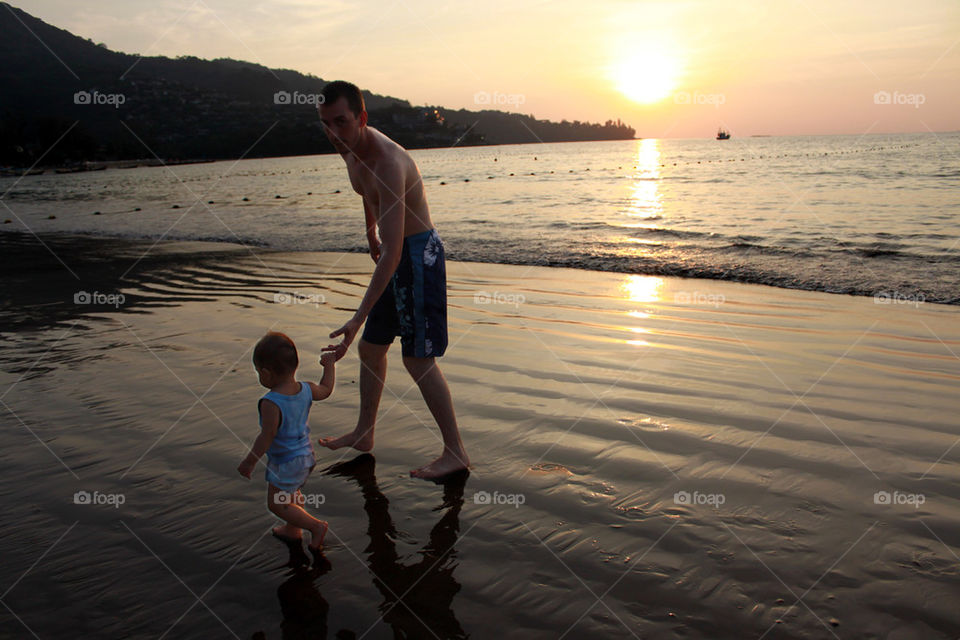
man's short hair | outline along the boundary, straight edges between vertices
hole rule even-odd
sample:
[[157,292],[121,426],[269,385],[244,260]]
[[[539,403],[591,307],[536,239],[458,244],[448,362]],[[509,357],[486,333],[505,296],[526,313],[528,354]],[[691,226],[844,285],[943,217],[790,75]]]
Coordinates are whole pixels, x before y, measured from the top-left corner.
[[356,117],[360,116],[361,112],[365,110],[365,103],[360,89],[355,85],[346,81],[339,80],[328,83],[321,91],[323,98],[323,104],[331,105],[342,97],[346,98],[349,107]]
[[253,358],[254,365],[259,368],[265,368],[275,374],[282,375],[295,371],[298,366],[298,355],[294,342],[286,334],[270,331],[259,340],[254,349]]

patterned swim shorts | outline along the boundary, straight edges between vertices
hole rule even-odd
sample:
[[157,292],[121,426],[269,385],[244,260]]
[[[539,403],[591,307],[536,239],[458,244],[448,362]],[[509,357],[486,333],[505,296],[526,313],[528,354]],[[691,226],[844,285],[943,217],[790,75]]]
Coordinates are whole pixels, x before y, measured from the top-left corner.
[[436,230],[432,229],[404,238],[401,260],[390,284],[374,306],[366,321],[362,337],[367,342],[383,345],[391,344],[396,336],[400,335],[403,355],[417,357],[438,357],[443,355],[448,344],[447,325],[445,258],[443,244]]

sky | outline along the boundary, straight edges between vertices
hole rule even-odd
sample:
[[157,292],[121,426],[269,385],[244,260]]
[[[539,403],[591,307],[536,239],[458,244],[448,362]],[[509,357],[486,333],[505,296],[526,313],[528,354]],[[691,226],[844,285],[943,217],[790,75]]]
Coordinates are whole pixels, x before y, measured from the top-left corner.
[[497,108],[554,120],[604,121],[618,118],[636,129],[638,137],[709,137],[721,126],[738,135],[856,134],[960,130],[960,0],[857,0],[657,1],[389,0],[362,2],[347,0],[12,0],[12,4],[51,24],[124,53],[240,59],[316,75],[326,80],[345,79],[376,93],[448,108]]

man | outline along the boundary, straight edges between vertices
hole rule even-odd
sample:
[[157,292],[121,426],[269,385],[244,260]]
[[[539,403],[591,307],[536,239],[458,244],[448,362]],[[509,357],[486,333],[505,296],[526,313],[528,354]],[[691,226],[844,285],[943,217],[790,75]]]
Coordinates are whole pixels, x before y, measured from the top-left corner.
[[444,452],[432,462],[410,472],[415,477],[436,479],[468,467],[469,461],[461,441],[448,385],[434,359],[444,354],[447,345],[445,268],[443,246],[432,223],[419,170],[406,150],[367,123],[367,114],[360,90],[350,82],[334,81],[324,87],[318,109],[325,134],[344,159],[353,189],[361,196],[365,215],[367,240],[376,266],[364,296],[354,316],[329,337],[343,336],[340,345],[329,345],[322,350],[336,352],[338,359],[345,354],[362,325],[364,329],[357,348],[361,360],[360,383],[361,410],[355,430],[337,438],[320,439],[320,445],[334,450],[348,445],[363,452],[373,448],[375,422],[387,368],[387,352],[396,335],[400,335],[404,365],[417,385],[441,432]]

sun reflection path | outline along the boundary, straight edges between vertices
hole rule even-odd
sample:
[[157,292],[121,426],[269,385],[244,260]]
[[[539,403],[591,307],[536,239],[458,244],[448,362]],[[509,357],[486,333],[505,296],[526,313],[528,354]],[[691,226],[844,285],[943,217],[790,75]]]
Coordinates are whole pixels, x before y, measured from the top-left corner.
[[634,168],[626,193],[627,205],[618,215],[618,219],[612,224],[624,231],[622,235],[616,238],[616,243],[622,247],[617,252],[627,257],[638,257],[648,254],[662,244],[659,240],[637,236],[633,230],[657,227],[663,214],[662,194],[660,192],[660,141],[656,139],[643,139],[636,142],[636,156]]
[[[658,276],[635,275],[628,275],[620,285],[620,290],[628,301],[643,303],[655,303],[662,299],[661,293],[664,285],[664,280]],[[650,318],[650,312],[638,310],[631,310],[626,315],[632,319],[643,320]],[[651,332],[648,328],[640,326],[627,326],[628,330],[635,334],[647,334]],[[640,339],[625,340],[627,344],[638,346],[646,346],[648,341]]]
[[660,181],[660,141],[656,139],[645,139],[638,141],[637,148],[636,169],[634,173],[630,196],[631,202],[626,214],[631,217],[646,219],[658,219],[662,214],[663,208],[661,195],[659,191]]

